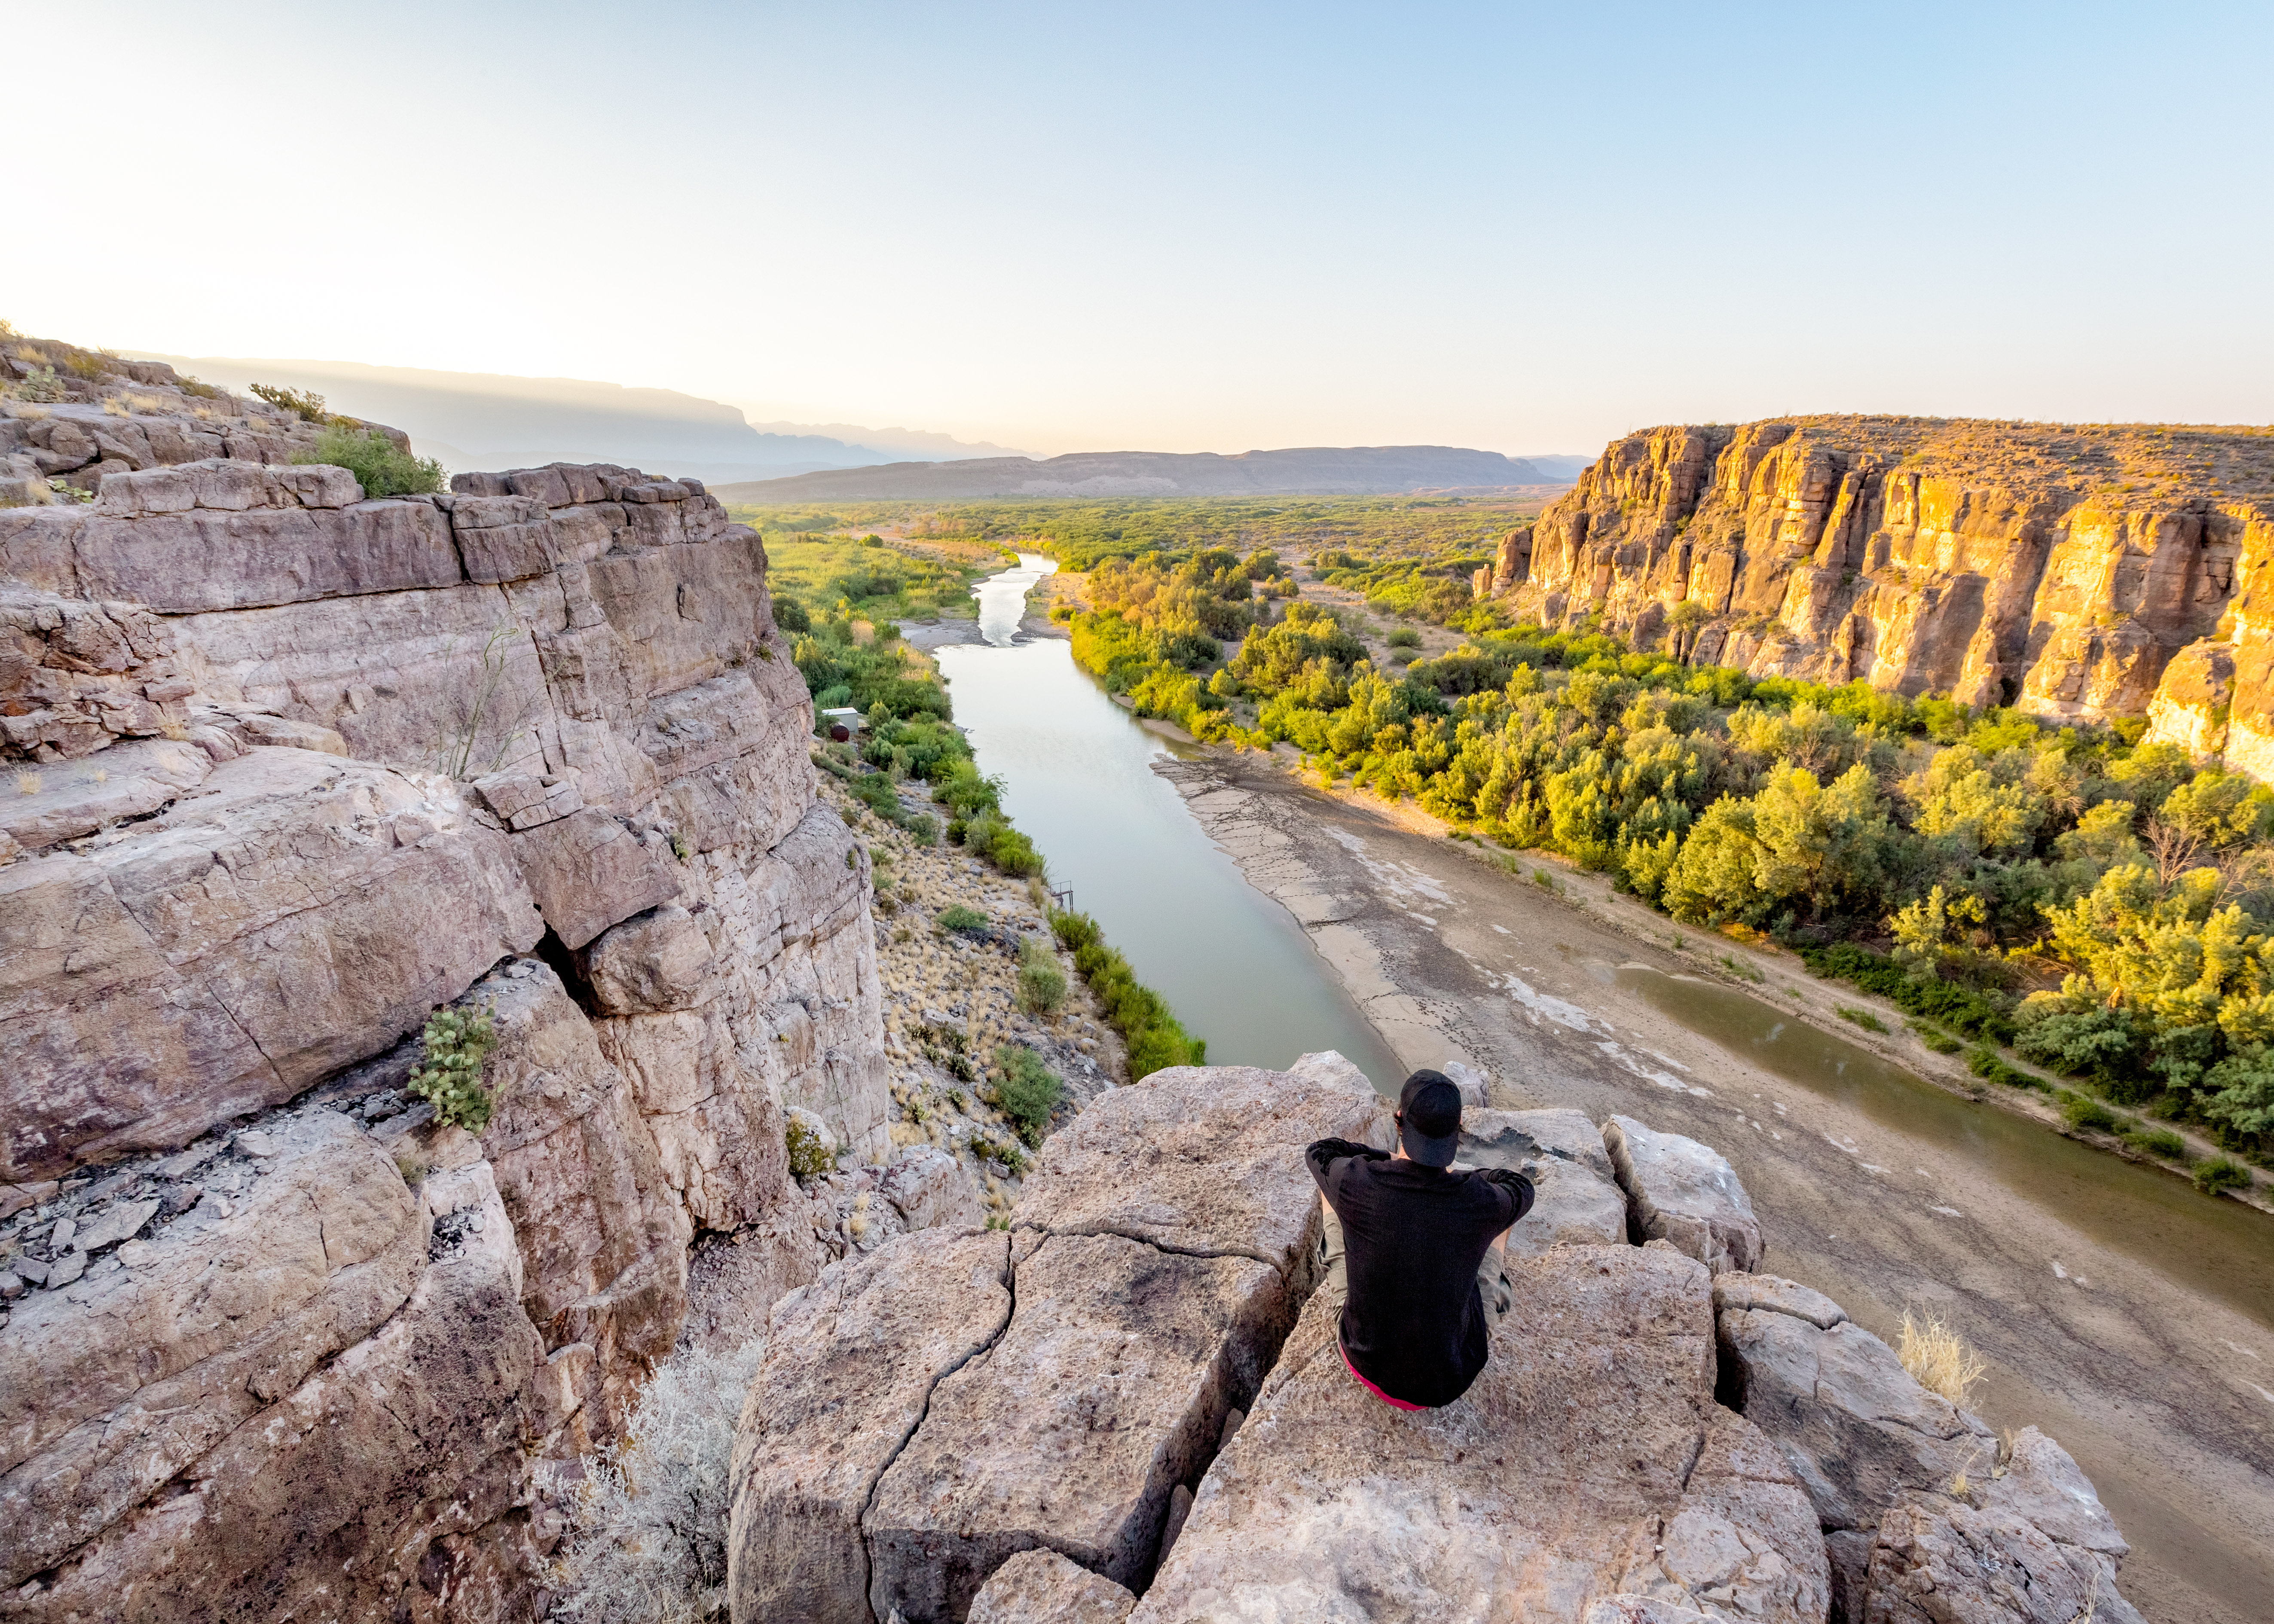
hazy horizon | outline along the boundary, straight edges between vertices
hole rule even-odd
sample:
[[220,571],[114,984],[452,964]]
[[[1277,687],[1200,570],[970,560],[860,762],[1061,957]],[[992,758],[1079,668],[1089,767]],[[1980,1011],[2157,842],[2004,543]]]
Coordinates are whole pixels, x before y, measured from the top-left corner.
[[[2274,117],[2255,85],[2274,13],[2243,6],[1808,9],[1401,8],[820,10],[768,4],[401,5],[384,19],[237,0],[199,12],[126,0],[106,17],[100,119],[67,73],[26,75],[19,122],[70,129],[76,170],[118,178],[10,257],[0,312],[25,330],[124,349],[606,381],[733,404],[754,426],[884,424],[1028,453],[1444,444],[1532,455],[1589,454],[1630,428],[1810,410],[2090,421],[2264,422],[2274,418],[2274,316],[2263,292]],[[51,7],[11,21],[24,60],[67,62],[85,47],[79,23]],[[177,162],[216,179],[135,184]]]

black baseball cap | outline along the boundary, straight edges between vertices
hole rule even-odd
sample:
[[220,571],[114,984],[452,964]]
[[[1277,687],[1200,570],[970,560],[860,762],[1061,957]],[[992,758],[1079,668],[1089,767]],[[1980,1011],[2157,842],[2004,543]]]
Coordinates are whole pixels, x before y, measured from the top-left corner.
[[1399,1099],[1400,1139],[1408,1156],[1415,1162],[1433,1167],[1446,1168],[1457,1159],[1463,1103],[1457,1086],[1440,1072],[1426,1069],[1414,1071],[1405,1081]]

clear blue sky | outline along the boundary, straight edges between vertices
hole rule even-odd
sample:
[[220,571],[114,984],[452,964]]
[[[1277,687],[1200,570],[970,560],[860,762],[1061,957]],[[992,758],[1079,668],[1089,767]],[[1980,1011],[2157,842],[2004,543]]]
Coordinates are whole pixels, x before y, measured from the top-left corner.
[[125,1],[102,8],[10,6],[11,117],[18,197],[0,268],[0,312],[25,330],[121,347],[593,378],[728,399],[762,417],[905,424],[1041,449],[1447,442],[1520,451],[1590,451],[1630,426],[1817,410],[2233,422],[2274,419],[2274,5],[1051,5],[283,4]]

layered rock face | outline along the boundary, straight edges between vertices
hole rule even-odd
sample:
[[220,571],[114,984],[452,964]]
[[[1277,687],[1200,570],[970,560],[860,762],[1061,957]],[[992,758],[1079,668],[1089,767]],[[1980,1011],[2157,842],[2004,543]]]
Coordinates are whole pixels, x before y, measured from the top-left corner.
[[2112,1584],[2124,1543],[2073,1461],[2032,1428],[2003,1446],[1977,1419],[1919,1387],[1889,1350],[1817,1292],[1760,1274],[1758,1221],[1728,1163],[1707,1147],[1623,1117],[1598,1129],[1571,1110],[1471,1113],[1463,1157],[1526,1170],[1541,1196],[1509,1248],[1514,1307],[1493,1327],[1491,1361],[1466,1395],[1436,1411],[1396,1411],[1351,1380],[1335,1345],[1340,1299],[1314,1287],[1318,1204],[1299,1152],[1324,1133],[1388,1143],[1386,1112],[1331,1055],[1281,1074],[1232,1069],[1168,1071],[1099,1098],[1047,1143],[1011,1231],[906,1237],[837,1265],[782,1303],[738,1433],[731,1539],[734,1618],[913,1624],[1201,1624],[1204,1620],[1558,1619],[1574,1624],[1706,1624],[1706,1620],[1908,1624],[2137,1618]]
[[[0,509],[0,1617],[496,1619],[523,1606],[550,1532],[529,1491],[531,1458],[581,1452],[612,1433],[636,1385],[681,1331],[690,1237],[707,1230],[753,1237],[766,1293],[810,1279],[826,1255],[784,1156],[785,1112],[808,1110],[863,1160],[884,1159],[889,1116],[867,854],[812,784],[809,701],[772,621],[762,545],[699,488],[606,466],[460,476],[451,493],[373,501],[341,470],[201,458],[102,470],[94,500]],[[428,1015],[451,1002],[491,1016],[493,1113],[478,1135],[440,1125],[405,1091]],[[923,1197],[916,1169],[904,1194],[927,1219],[971,1210]]]
[[[2274,551],[2274,437],[2263,431],[2119,425],[2083,427],[1886,417],[1832,417],[1647,430],[1617,441],[1533,524],[1502,541],[1490,585],[1522,612],[1561,623],[1599,613],[1610,629],[1698,659],[1834,684],[1860,680],[1909,694],[1945,692],[1970,705],[2010,703],[2051,720],[2094,720],[2157,711],[2159,731],[2210,754],[2224,747],[2256,772],[2274,767],[2273,653],[2256,653],[2253,590]],[[2228,704],[2247,733],[2226,738]],[[2158,699],[2168,667],[2176,686]]]

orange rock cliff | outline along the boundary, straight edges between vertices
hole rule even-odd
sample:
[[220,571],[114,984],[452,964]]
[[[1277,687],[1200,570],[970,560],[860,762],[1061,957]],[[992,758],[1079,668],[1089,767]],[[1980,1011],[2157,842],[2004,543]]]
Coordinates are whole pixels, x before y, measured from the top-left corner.
[[1645,430],[1617,440],[1533,523],[1503,538],[1488,585],[1519,613],[1558,624],[1597,615],[1607,630],[1703,661],[1834,684],[1860,680],[1909,694],[1944,692],[1972,705],[2008,703],[2052,722],[2149,718],[2151,734],[2263,778],[2274,778],[2274,429],[2030,424],[1834,415]]

